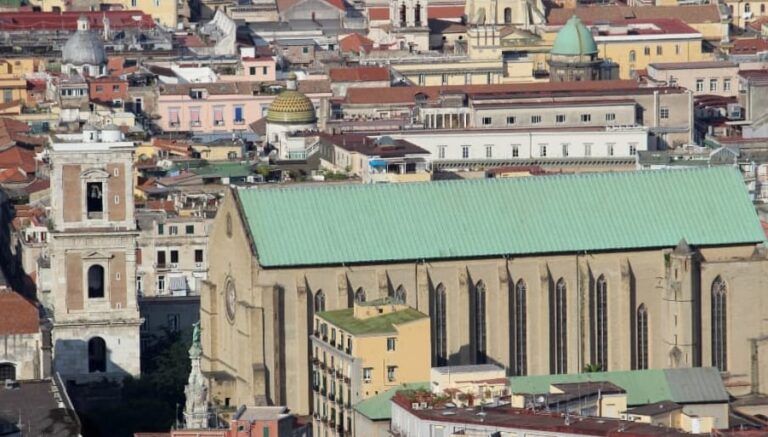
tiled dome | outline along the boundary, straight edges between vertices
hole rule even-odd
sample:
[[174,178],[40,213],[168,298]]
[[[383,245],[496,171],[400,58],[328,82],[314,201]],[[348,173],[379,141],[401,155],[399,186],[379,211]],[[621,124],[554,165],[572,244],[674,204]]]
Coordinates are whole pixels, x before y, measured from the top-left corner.
[[316,120],[316,114],[314,106],[311,100],[305,95],[295,89],[295,77],[289,77],[289,84],[288,88],[279,94],[270,105],[267,116],[267,122],[305,124],[314,123]]

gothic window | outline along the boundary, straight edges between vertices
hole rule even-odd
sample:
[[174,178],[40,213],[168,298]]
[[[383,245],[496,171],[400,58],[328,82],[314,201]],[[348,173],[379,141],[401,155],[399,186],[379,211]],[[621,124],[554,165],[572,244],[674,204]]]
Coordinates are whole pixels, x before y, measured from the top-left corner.
[[87,216],[90,219],[97,219],[101,218],[104,210],[103,191],[103,184],[100,182],[88,182],[86,185],[86,190],[87,202],[86,200]]
[[441,283],[435,288],[431,304],[431,313],[432,333],[434,341],[433,346],[434,350],[433,355],[434,366],[444,366],[448,364],[447,341],[447,299],[445,286]]
[[7,380],[16,380],[16,370],[14,365],[10,363],[0,363],[0,382],[3,382]]
[[88,298],[103,298],[105,294],[104,285],[104,275],[105,277],[104,268],[100,265],[92,265],[88,270],[87,274],[88,288]]
[[94,337],[88,341],[88,369],[90,373],[97,372],[106,372],[106,345],[104,340],[100,337]]
[[355,293],[355,302],[359,303],[363,303],[366,302],[366,295],[365,290],[361,287],[360,286]]
[[315,313],[325,311],[325,296],[323,291],[322,290],[318,290],[315,294],[314,299],[314,309]]
[[602,371],[608,370],[608,314],[607,291],[607,281],[602,274],[596,281],[592,296],[591,309],[592,319],[591,323],[592,335],[592,355],[591,360],[592,364],[599,366]]
[[511,8],[508,7],[504,9],[504,23],[507,24],[511,24],[512,18],[512,13]]
[[567,286],[563,278],[559,278],[550,297],[550,361],[551,373],[556,374],[560,374],[567,373]]
[[713,282],[711,287],[712,295],[711,309],[712,361],[712,366],[716,367],[722,372],[727,371],[727,301],[727,285],[719,275]]
[[405,4],[402,4],[400,8],[400,26],[405,28],[406,24],[406,11],[407,9]]
[[395,290],[395,291],[393,296],[392,296],[395,302],[397,303],[404,304],[406,301],[406,291],[402,284]]
[[486,343],[487,339],[486,320],[486,288],[483,281],[479,281],[476,285],[474,290],[473,303],[470,307],[471,312],[470,316],[470,320],[474,319],[473,334],[474,332],[475,360],[476,363],[486,363],[487,348]]
[[526,295],[527,287],[525,282],[521,278],[513,288],[512,293],[509,299],[510,305],[510,335],[511,345],[510,350],[512,354],[510,358],[511,371],[514,376],[527,375],[527,316]]
[[648,313],[645,305],[641,304],[637,309],[636,314],[635,339],[636,337],[636,370],[648,369]]

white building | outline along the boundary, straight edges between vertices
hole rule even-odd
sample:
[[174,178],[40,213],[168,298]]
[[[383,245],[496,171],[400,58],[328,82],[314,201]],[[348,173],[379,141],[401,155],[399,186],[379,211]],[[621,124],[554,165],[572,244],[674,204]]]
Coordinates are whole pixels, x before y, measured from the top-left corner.
[[448,161],[484,161],[503,160],[507,161],[558,158],[633,158],[638,152],[649,150],[648,129],[643,127],[610,127],[566,130],[526,131],[519,130],[423,131],[392,134],[392,138],[403,139],[429,151],[433,162]]

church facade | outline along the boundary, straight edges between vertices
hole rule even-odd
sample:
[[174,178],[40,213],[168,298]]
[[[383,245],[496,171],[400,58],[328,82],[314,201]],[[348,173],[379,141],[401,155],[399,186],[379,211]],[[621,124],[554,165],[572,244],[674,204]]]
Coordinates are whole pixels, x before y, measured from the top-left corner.
[[566,176],[512,180],[461,181],[408,185],[285,188],[233,191],[227,197],[213,226],[212,241],[226,242],[211,249],[210,280],[202,294],[203,370],[208,377],[213,398],[228,399],[234,404],[259,402],[283,404],[302,415],[311,412],[311,360],[309,342],[313,312],[351,307],[355,299],[373,300],[398,293],[412,307],[431,316],[432,365],[491,363],[503,365],[511,376],[579,372],[587,365],[613,370],[702,366],[717,366],[735,395],[768,390],[768,377],[755,371],[768,360],[768,346],[756,342],[768,329],[761,317],[768,308],[768,265],[759,222],[735,169],[720,168],[688,171]]

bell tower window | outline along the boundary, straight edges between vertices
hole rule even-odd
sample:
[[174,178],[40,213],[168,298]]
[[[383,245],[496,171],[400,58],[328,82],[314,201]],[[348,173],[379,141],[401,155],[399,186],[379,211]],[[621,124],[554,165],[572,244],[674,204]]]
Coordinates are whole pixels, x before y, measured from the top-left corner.
[[90,219],[101,219],[103,216],[104,207],[103,184],[102,182],[88,182],[86,185],[86,192],[87,200],[86,204],[87,212],[87,217]]
[[87,276],[88,284],[88,298],[103,298],[105,294],[104,291],[104,279],[105,275],[104,272],[104,268],[100,265],[92,265],[88,270]]

